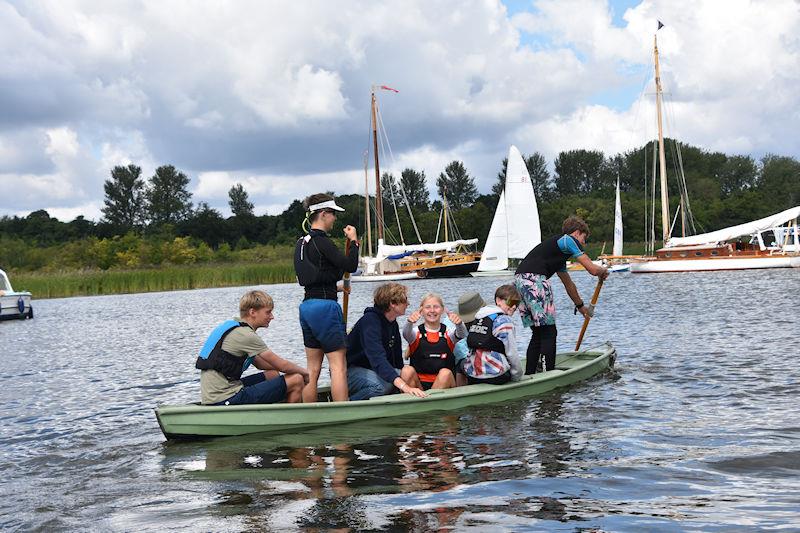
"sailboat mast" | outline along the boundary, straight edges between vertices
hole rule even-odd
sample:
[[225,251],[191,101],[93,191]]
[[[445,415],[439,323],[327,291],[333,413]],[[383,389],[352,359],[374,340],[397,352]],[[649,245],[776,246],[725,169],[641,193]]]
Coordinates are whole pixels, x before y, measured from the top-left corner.
[[377,127],[377,104],[374,86],[371,93],[371,115],[373,142],[376,186],[376,215],[377,237],[379,243],[383,240],[384,236],[383,229],[384,225],[380,173],[378,148]]
[[372,243],[371,222],[371,218],[369,198],[369,188],[368,165],[368,150],[365,150],[364,155],[365,186],[365,203],[366,225],[367,239],[368,249],[367,247],[368,256],[372,256]]
[[443,188],[442,194],[443,198],[443,208],[444,230],[444,241],[447,242],[449,241],[448,230],[448,205],[446,197],[446,188]]
[[670,236],[669,211],[669,205],[666,174],[666,167],[664,145],[662,121],[662,90],[660,76],[657,43],[657,37],[654,35],[654,52],[656,95],[657,118],[659,150],[660,180],[661,191],[663,244],[666,244]]

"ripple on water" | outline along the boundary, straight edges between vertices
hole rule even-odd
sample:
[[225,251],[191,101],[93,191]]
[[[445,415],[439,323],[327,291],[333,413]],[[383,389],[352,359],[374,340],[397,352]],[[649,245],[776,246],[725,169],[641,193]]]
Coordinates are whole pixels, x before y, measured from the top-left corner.
[[[800,370],[786,348],[795,344],[796,320],[786,314],[800,290],[798,270],[754,272],[612,277],[606,284],[586,341],[589,346],[610,338],[620,353],[616,369],[578,386],[529,400],[475,407],[459,412],[328,427],[290,435],[259,436],[184,443],[164,443],[151,410],[156,404],[197,402],[199,383],[193,363],[200,340],[217,322],[234,314],[242,288],[38,301],[35,321],[0,325],[0,422],[0,467],[9,498],[0,499],[1,529],[82,529],[88,524],[109,530],[260,530],[344,527],[381,530],[487,529],[498,530],[719,530],[794,527],[800,492],[796,484],[800,430],[794,422]],[[297,309],[301,291],[293,285],[268,286],[275,299],[277,318],[263,334],[274,351],[302,365],[305,357],[298,340]],[[422,280],[409,284],[412,304],[428,291],[439,292],[451,307],[462,292],[479,289],[488,299],[498,281],[476,279]],[[565,350],[577,336],[581,322],[569,312],[559,312],[559,346]],[[358,290],[351,296],[351,321],[369,302],[371,290]],[[594,289],[593,279],[576,273],[574,279],[583,295]],[[557,282],[556,304],[561,311],[571,307]],[[524,349],[530,334],[520,331],[520,349]]]

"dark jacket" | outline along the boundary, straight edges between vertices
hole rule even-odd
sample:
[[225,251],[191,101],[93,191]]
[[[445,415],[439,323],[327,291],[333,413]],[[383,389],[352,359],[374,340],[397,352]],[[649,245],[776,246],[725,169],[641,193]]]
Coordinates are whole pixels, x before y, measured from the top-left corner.
[[[316,279],[304,286],[305,291],[304,300],[311,299],[326,299],[337,300],[337,292],[336,285],[338,281],[342,279],[344,272],[354,272],[358,269],[359,247],[356,243],[351,243],[349,255],[345,256],[336,246],[330,238],[324,231],[317,229],[311,229],[309,234],[312,238],[304,247],[305,260],[316,266]],[[296,243],[295,266],[297,271],[298,250],[303,246],[303,238]]]
[[[561,234],[548,238],[532,249],[522,261],[516,271],[516,274],[521,274],[528,273],[542,275],[549,279],[554,273],[565,270],[567,260],[573,255],[563,252],[558,245],[558,240],[565,235]],[[571,235],[566,236],[572,239],[579,249],[583,250],[581,244]]]
[[402,348],[400,331],[396,321],[389,322],[386,318],[383,311],[374,307],[368,307],[347,336],[347,366],[358,366],[373,370],[384,380],[391,383],[400,375],[398,370],[403,368]]

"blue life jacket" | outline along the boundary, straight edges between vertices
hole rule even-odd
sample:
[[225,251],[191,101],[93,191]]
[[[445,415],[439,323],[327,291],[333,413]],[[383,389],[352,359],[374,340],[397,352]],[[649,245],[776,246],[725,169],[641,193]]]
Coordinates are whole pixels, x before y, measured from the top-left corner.
[[222,344],[229,333],[238,327],[251,327],[245,322],[240,322],[233,320],[228,320],[216,327],[205,342],[195,363],[196,368],[202,370],[215,370],[221,373],[230,381],[239,380],[244,370],[248,368],[255,356],[249,356],[243,359],[227,352],[222,349]]

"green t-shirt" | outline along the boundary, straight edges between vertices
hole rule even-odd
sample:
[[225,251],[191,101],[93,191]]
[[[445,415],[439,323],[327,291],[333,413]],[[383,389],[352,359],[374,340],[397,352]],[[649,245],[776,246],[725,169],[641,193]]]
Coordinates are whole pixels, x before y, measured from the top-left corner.
[[[240,391],[243,387],[241,380],[230,381],[221,373],[215,370],[202,370],[201,375],[201,401],[204,405],[217,403],[228,399]],[[225,338],[222,344],[222,349],[234,356],[241,357],[243,365],[246,357],[257,355],[267,350],[267,346],[260,336],[248,326],[240,326],[232,330]],[[235,317],[234,320],[241,320]]]

